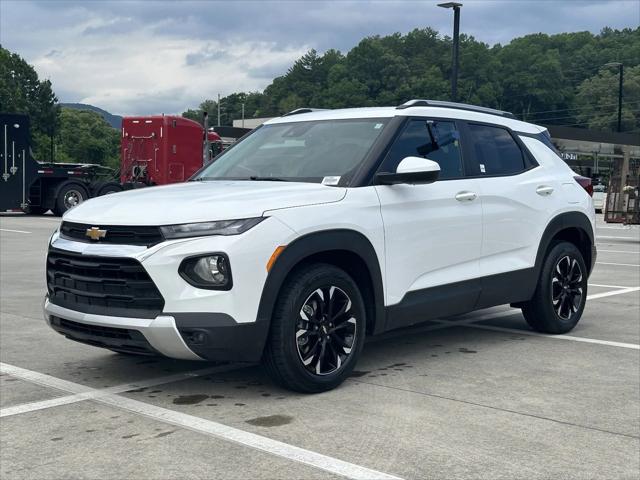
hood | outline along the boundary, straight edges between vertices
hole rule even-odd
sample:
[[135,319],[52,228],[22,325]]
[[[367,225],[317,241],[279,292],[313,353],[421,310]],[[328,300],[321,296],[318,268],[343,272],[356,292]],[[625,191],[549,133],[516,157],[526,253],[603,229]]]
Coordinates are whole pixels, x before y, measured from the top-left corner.
[[64,216],[64,221],[108,225],[163,225],[220,220],[249,218],[262,216],[264,211],[340,201],[346,195],[346,189],[311,183],[257,181],[208,181],[204,182],[190,182],[165,186],[149,187],[111,194],[88,200],[68,211]]

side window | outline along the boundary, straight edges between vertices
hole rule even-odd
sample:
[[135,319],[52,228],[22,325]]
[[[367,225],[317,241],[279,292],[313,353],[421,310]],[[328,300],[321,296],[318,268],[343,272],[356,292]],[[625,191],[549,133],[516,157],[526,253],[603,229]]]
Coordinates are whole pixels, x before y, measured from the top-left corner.
[[468,129],[470,136],[470,148],[473,155],[473,169],[476,171],[469,174],[482,175],[510,175],[519,173],[525,169],[525,165],[523,153],[518,145],[511,135],[505,128],[474,124],[469,124]]
[[441,172],[439,178],[444,179],[461,178],[463,174],[459,141],[459,133],[456,129],[454,122],[446,121],[412,119],[405,127],[403,131],[393,144],[383,163],[383,171],[394,172],[401,160],[409,156],[418,156],[432,160],[440,164]]

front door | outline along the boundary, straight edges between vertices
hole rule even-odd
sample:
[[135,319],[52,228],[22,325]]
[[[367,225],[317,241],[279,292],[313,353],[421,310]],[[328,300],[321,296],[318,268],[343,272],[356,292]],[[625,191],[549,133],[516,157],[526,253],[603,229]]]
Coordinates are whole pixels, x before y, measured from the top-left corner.
[[385,235],[386,285],[386,304],[390,306],[387,328],[393,328],[440,316],[472,310],[479,294],[479,260],[482,236],[482,211],[476,179],[465,178],[458,129],[454,121],[411,118],[392,146],[379,171],[394,172],[399,162],[407,156],[420,156],[438,162],[441,168],[440,178],[432,184],[420,185],[380,185],[375,187],[380,200]]

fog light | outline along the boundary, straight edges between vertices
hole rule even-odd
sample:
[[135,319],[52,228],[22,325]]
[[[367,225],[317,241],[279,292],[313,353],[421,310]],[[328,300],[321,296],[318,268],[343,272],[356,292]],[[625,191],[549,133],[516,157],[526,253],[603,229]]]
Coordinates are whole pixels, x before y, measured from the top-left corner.
[[199,331],[194,331],[188,333],[184,336],[189,344],[200,345],[201,345],[205,344],[207,339],[207,335],[205,332]]
[[231,274],[228,259],[225,254],[212,254],[188,258],[183,261],[179,270],[180,275],[190,284],[199,288],[212,289],[219,289],[226,290],[231,288]]

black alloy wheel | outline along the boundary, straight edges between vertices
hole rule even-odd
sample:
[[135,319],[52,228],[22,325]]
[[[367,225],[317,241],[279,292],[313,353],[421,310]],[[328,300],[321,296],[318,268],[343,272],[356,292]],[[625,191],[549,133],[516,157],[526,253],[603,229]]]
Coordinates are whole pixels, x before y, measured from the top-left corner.
[[325,375],[333,373],[339,370],[353,352],[357,333],[357,321],[352,312],[352,302],[348,295],[339,287],[333,285],[316,289],[305,301],[299,313],[300,317],[297,323],[295,335],[298,355],[305,368],[314,375]]
[[521,304],[522,311],[526,321],[536,331],[545,333],[558,334],[569,332],[578,324],[585,307],[588,287],[587,283],[588,271],[582,254],[575,244],[564,241],[559,241],[551,245],[544,259],[535,293],[530,300]]
[[557,262],[552,278],[551,286],[553,307],[559,318],[566,321],[570,321],[572,316],[577,313],[582,303],[583,291],[582,284],[583,274],[577,259],[566,255]]
[[315,393],[330,390],[341,384],[353,371],[363,346],[366,332],[366,311],[360,287],[348,273],[334,265],[322,263],[303,265],[291,272],[281,289],[273,311],[269,334],[263,354],[265,368],[274,381],[285,388],[304,393]]

